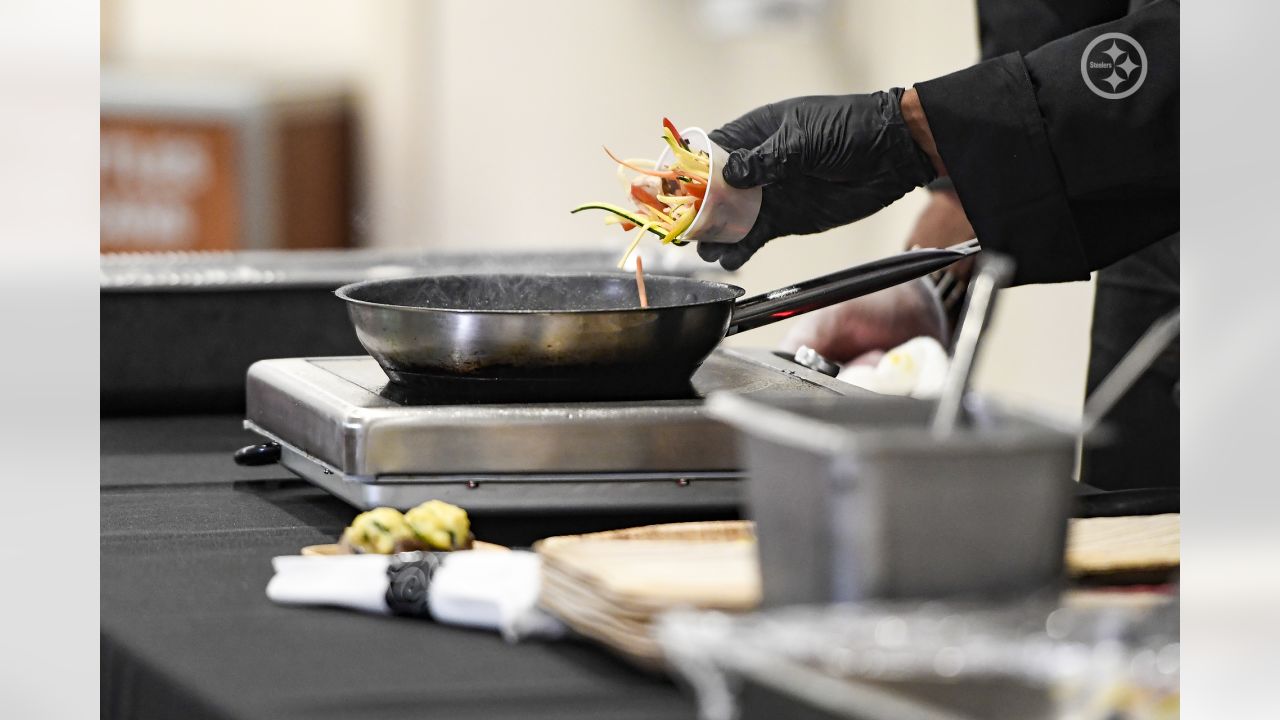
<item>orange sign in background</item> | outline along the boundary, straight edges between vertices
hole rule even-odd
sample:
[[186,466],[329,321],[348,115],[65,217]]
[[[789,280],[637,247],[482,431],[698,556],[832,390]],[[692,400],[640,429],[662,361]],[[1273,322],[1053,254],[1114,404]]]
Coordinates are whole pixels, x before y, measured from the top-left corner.
[[104,117],[101,122],[101,248],[103,252],[136,251],[225,250],[241,247],[241,192],[235,131],[233,126],[215,123]]

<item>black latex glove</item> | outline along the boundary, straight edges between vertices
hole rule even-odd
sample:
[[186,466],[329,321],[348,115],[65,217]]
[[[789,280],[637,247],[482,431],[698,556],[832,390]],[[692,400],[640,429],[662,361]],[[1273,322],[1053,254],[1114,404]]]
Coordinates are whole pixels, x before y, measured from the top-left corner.
[[725,182],[740,189],[764,184],[760,215],[748,235],[737,244],[699,243],[698,252],[705,261],[718,261],[726,270],[736,270],[767,241],[785,235],[817,233],[867,217],[937,176],[931,162],[911,137],[900,111],[903,89],[855,95],[799,97],[759,107],[709,134],[715,143],[731,151],[723,170]]

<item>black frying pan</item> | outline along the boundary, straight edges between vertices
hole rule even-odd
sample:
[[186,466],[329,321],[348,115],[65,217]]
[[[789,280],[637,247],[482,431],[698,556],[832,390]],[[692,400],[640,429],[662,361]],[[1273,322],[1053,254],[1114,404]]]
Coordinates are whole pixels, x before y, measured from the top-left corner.
[[950,248],[910,251],[743,300],[744,289],[723,283],[664,276],[645,276],[649,308],[640,308],[634,276],[622,273],[448,275],[359,282],[339,288],[336,295],[346,301],[360,342],[398,385],[435,395],[492,401],[581,400],[677,397],[690,393],[689,378],[724,337],[922,277],[978,251],[974,241]]

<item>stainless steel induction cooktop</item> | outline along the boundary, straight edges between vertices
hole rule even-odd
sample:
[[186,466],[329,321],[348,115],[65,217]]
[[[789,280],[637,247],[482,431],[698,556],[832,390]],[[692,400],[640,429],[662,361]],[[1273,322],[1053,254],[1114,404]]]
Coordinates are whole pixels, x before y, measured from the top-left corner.
[[259,360],[247,372],[247,428],[281,445],[282,465],[358,507],[390,506],[407,508],[432,498],[454,503],[471,511],[520,512],[595,510],[729,509],[738,506],[741,474],[732,431],[705,414],[702,398],[713,391],[730,390],[741,394],[810,395],[855,394],[863,391],[766,351],[718,349],[695,374],[689,397],[651,401],[513,404],[455,404],[447,400],[412,394],[391,383],[370,356]]

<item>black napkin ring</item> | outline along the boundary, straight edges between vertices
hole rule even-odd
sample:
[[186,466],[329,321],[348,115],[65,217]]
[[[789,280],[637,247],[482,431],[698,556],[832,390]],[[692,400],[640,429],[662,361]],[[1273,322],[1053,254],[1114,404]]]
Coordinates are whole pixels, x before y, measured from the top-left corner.
[[393,614],[431,619],[428,597],[428,589],[435,573],[442,564],[438,554],[430,552],[414,551],[393,555],[387,567],[388,585],[385,598],[386,604]]

